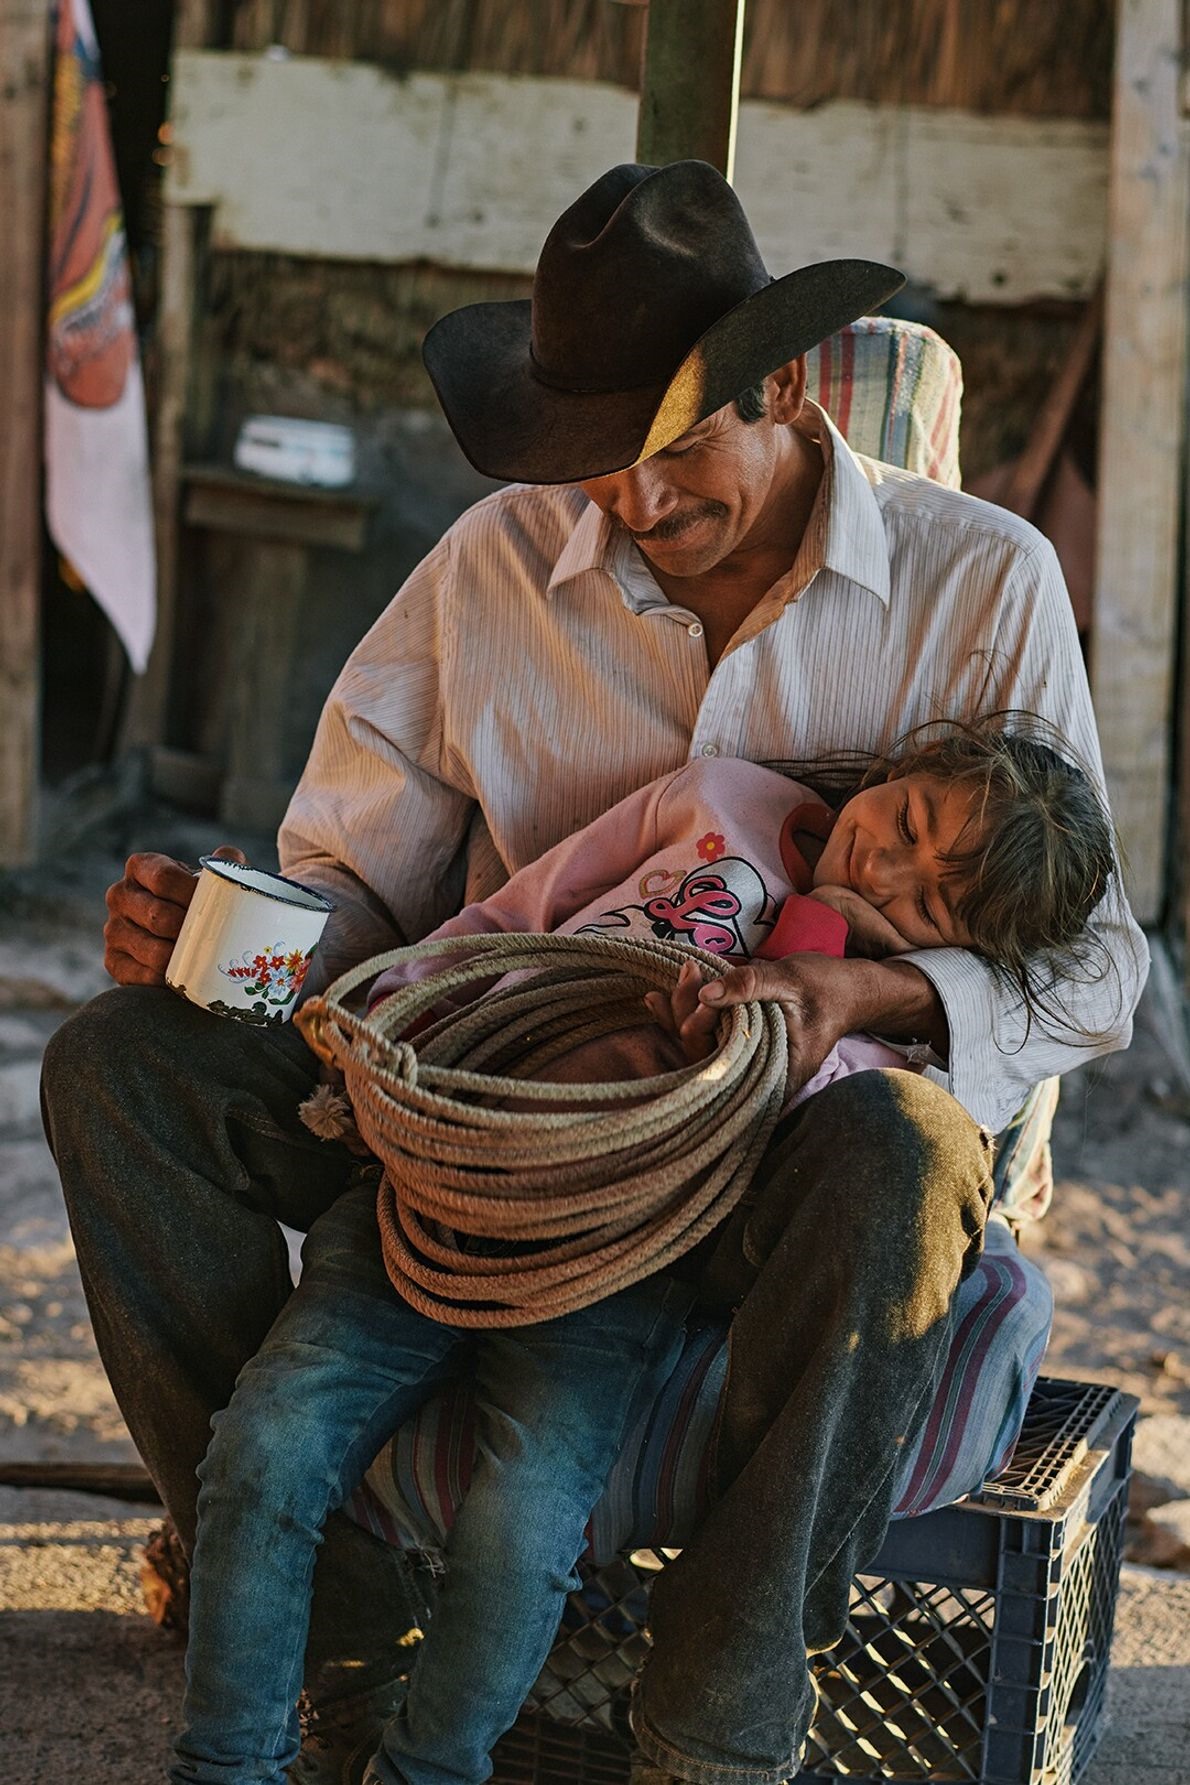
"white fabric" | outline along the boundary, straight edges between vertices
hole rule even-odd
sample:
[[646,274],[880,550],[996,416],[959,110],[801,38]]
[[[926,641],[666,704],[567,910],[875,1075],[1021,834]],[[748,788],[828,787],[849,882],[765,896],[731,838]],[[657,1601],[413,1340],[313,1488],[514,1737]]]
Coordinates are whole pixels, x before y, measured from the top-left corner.
[[111,620],[137,674],[146,666],[155,630],[156,568],[144,394],[129,281],[127,254],[96,36],[87,0],[61,0],[57,20],[51,155],[52,191],[47,296],[49,304],[47,371],[44,386],[44,443],[47,523],[52,540]]
[[133,363],[119,403],[108,409],[82,408],[70,403],[48,379],[45,390],[46,507],[48,528],[55,544],[110,619],[137,674],[144,672],[152,646],[156,620],[156,572],[143,387],[139,363]]
[[[854,454],[823,415],[827,472],[796,563],[750,614],[712,673],[694,614],[665,598],[635,547],[574,487],[508,487],[471,508],[424,561],[352,655],[327,701],[310,759],[280,832],[282,870],[327,888],[341,904],[325,972],[391,945],[393,928],[412,941],[646,783],[703,754],[767,761],[887,750],[902,731],[924,721],[1019,706],[1052,721],[1097,774],[1100,757],[1074,622],[1051,545],[1023,520],[964,494]],[[1127,1044],[1148,952],[1120,897],[1111,897],[1097,923],[1118,968],[1118,982],[1068,990],[1081,1022],[1104,1032],[1094,1048],[1025,1031],[1021,1006],[976,957],[953,948],[910,955],[941,995],[951,1032],[949,1072],[931,1069],[981,1123],[1002,1128],[1037,1081]]]

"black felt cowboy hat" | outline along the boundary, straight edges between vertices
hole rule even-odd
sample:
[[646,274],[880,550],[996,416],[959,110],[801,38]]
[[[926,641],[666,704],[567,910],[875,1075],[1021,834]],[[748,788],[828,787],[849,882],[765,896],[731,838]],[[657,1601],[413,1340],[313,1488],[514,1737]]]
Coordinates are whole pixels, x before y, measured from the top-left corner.
[[659,168],[625,163],[602,175],[556,222],[545,242],[535,275],[532,299],[474,304],[447,314],[427,334],[422,353],[449,423],[472,465],[491,477],[534,483],[570,483],[626,468],[652,455],[781,366],[888,299],[905,281],[894,268],[860,259],[827,260],[773,279],[766,268],[741,205],[729,183],[707,162],[682,161]]

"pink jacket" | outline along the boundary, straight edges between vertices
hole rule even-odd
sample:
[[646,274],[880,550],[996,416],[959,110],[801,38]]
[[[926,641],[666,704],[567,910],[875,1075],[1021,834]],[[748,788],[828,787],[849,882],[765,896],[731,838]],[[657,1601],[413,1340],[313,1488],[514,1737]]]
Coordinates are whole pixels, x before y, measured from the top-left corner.
[[[730,964],[803,952],[842,956],[849,928],[839,913],[807,895],[813,879],[796,840],[799,833],[826,834],[832,821],[830,812],[809,790],[774,771],[742,760],[698,760],[649,784],[515,874],[495,895],[467,907],[432,933],[433,938],[496,933],[590,933],[681,942],[721,956]],[[644,1021],[640,1028],[576,1050],[551,1077],[588,1081],[662,1073],[681,1063],[674,1045],[654,1023]],[[851,1072],[878,1067],[906,1067],[905,1055],[866,1036],[845,1036],[789,1106]],[[392,967],[376,979],[370,997],[373,1006],[400,986],[435,970],[432,962]]]

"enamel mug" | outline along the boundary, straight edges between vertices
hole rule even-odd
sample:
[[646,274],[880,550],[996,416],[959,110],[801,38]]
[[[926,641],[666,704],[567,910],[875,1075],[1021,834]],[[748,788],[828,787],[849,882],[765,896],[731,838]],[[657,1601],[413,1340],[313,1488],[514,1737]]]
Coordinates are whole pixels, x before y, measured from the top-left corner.
[[231,861],[202,856],[197,885],[165,973],[166,983],[191,1001],[219,1015],[259,1026],[282,1023],[292,1015],[303,981],[333,904],[326,896],[295,881]]

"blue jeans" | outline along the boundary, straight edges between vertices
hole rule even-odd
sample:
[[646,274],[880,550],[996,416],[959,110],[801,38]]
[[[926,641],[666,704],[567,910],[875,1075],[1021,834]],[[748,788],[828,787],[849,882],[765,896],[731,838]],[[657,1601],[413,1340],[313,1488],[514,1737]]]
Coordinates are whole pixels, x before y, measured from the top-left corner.
[[478,1423],[476,1472],[447,1544],[445,1576],[427,1639],[418,1648],[402,1710],[387,1728],[376,1768],[389,1785],[479,1785],[490,1776],[489,1750],[513,1721],[550,1648],[584,1543],[585,1526],[631,1419],[671,1372],[691,1292],[666,1278],[653,1278],[586,1310],[528,1327],[469,1336],[414,1312],[391,1288],[381,1259],[373,1186],[348,1191],[312,1228],[305,1245],[303,1278],[257,1355],[242,1370],[230,1405],[213,1419],[214,1438],[200,1470],[199,1525],[193,1560],[185,1722],[170,1777],[180,1785],[280,1785],[299,1745],[295,1705],[301,1682],[315,1554],[324,1522],[350,1492],[387,1438],[447,1375],[474,1371]]

